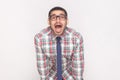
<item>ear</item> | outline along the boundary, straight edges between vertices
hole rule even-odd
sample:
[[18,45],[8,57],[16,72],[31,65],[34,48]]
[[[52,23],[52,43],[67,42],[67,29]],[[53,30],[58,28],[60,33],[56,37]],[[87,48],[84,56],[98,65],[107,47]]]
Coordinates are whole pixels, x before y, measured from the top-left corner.
[[69,21],[67,18],[67,23],[68,25]]
[[50,20],[48,18],[48,25],[50,25]]

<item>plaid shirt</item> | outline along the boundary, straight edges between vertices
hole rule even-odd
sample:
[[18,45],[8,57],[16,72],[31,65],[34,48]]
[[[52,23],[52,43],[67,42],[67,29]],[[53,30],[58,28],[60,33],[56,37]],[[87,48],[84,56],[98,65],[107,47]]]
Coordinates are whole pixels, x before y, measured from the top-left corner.
[[[82,37],[79,33],[74,31],[73,29],[66,27],[64,32],[61,36],[62,40],[61,39],[62,53],[62,72],[63,80],[82,80],[83,78],[84,63],[83,46],[83,41]],[[50,27],[46,27],[48,28],[42,30],[40,33],[36,34],[34,39],[35,45],[37,56],[37,63],[38,71],[40,75],[40,80],[57,80],[57,75],[56,77],[57,70],[56,66],[57,66],[56,60],[57,56],[56,43],[56,36],[54,36],[52,31]]]

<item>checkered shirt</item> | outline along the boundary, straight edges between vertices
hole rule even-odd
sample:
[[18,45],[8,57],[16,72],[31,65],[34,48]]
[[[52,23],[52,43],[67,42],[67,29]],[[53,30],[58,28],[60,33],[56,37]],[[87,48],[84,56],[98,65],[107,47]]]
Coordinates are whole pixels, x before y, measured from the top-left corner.
[[[66,27],[63,34],[61,36],[62,40],[61,38],[62,55],[62,74],[63,80],[81,80],[83,79],[84,63],[83,45],[83,39],[81,35],[77,32],[74,30],[70,28]],[[46,27],[48,28],[43,29],[40,33],[36,34],[34,38],[35,47],[37,56],[37,65],[38,71],[40,75],[40,80],[57,80],[57,74],[56,76],[57,70],[56,66],[57,66],[56,60],[57,56],[57,51],[56,47],[57,45],[56,41],[56,37],[57,36],[53,35],[53,32],[50,27]]]

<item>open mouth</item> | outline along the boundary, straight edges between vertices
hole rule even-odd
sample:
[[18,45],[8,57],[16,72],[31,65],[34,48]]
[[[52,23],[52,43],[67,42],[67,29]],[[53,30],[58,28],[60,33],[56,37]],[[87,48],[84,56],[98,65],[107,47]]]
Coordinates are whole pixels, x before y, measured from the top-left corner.
[[59,35],[62,34],[63,30],[62,28],[63,28],[62,24],[57,24],[54,26],[54,30],[55,34]]
[[55,25],[55,28],[62,28],[62,25]]

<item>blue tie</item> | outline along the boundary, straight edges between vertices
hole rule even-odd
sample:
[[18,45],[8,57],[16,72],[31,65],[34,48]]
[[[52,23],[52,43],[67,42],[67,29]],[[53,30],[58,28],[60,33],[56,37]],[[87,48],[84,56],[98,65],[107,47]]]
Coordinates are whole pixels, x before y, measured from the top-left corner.
[[60,44],[61,37],[56,37],[57,43],[57,80],[62,80],[62,61],[61,58],[62,60],[61,51],[61,42]]

